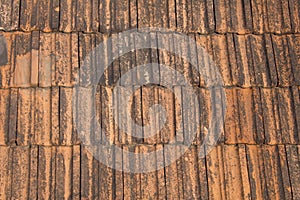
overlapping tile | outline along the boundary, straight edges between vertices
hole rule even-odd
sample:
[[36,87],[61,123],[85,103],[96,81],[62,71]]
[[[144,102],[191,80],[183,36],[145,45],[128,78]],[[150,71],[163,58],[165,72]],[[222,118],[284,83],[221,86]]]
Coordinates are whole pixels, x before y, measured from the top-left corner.
[[[108,168],[97,161],[86,149],[79,146],[53,147],[34,146],[30,147],[1,147],[3,165],[0,179],[1,187],[5,192],[1,193],[9,198],[18,197],[38,198],[64,198],[68,197],[76,199],[80,198],[94,198],[98,197],[109,198],[123,197],[123,190],[125,198],[146,196],[159,199],[170,198],[207,197],[214,198],[239,198],[243,199],[256,198],[292,198],[297,199],[298,195],[299,161],[299,146],[293,145],[222,145],[217,147],[204,159],[197,159],[197,146],[192,146],[179,160],[162,170],[149,173],[137,174],[124,173],[121,177],[117,171]],[[127,165],[138,166],[145,165],[145,161],[139,160],[135,162],[130,158],[124,157],[117,161]],[[164,158],[157,157],[156,161],[151,161],[153,165],[168,158],[169,154],[174,152],[165,152]],[[134,146],[140,150],[134,152],[153,150],[154,146]],[[129,151],[128,146],[123,149]],[[121,184],[124,180],[125,185]]]
[[[298,85],[298,65],[299,61],[298,50],[298,35],[279,36],[266,34],[262,36],[252,35],[235,35],[235,34],[204,36],[196,36],[195,39],[199,45],[197,50],[192,41],[195,35],[191,34],[189,40],[174,44],[174,48],[180,49],[182,56],[194,58],[197,54],[198,65],[202,67],[209,67],[208,63],[213,61],[217,67],[222,77],[225,86],[258,87],[256,86],[269,87],[279,86],[281,87],[294,86]],[[104,39],[109,37],[109,35],[94,34],[87,34],[49,33],[45,33],[33,32],[32,34],[18,32],[18,34],[4,33],[4,37],[6,41],[8,62],[1,68],[1,88],[14,87],[44,87],[59,86],[70,87],[75,85],[78,80],[79,69],[83,64],[84,60],[88,58],[89,53]],[[112,66],[105,71],[99,84],[112,85],[124,74],[135,66],[152,62],[157,62],[170,65],[175,64],[175,68],[177,72],[182,74],[191,84],[206,87],[206,85],[201,74],[184,59],[179,56],[175,56],[171,54],[164,55],[163,51],[145,50],[140,50],[124,55],[120,52],[121,57],[113,62]],[[153,38],[158,37],[159,42],[167,42],[166,45],[171,45],[172,41],[163,41],[164,35],[148,34],[146,38],[136,38],[131,41],[124,41],[124,45],[133,45],[141,40],[146,42]],[[100,60],[92,58],[90,65],[92,67],[87,74],[81,74],[88,79],[99,70],[93,68]],[[132,74],[132,78],[137,80],[131,84],[136,85],[141,82],[145,72],[138,70],[138,75]],[[158,73],[163,82],[166,77],[158,71],[153,71],[148,75],[151,81],[157,78]],[[114,44],[104,49],[105,53],[110,56],[109,51],[119,51],[116,45]],[[178,74],[176,80],[165,80],[170,81],[175,85],[182,85],[183,83]],[[207,52],[210,58],[204,58]],[[168,40],[170,40],[169,35],[165,35]],[[128,62],[129,56],[132,60]],[[19,51],[14,51],[15,47]]]
[[15,1],[11,4],[5,0],[1,6],[2,13],[0,23],[0,28],[7,31],[17,30],[28,31],[40,30],[46,32],[58,31],[65,32],[97,32],[99,31],[103,33],[124,31],[131,28],[142,27],[160,27],[185,32],[195,32],[203,34],[211,33],[215,32],[220,33],[226,33],[230,32],[242,34],[249,33],[276,33],[280,34],[285,33],[299,33],[299,19],[297,6],[299,2],[292,0],[288,1],[262,0],[247,0],[217,1],[214,3],[208,0],[201,2],[193,1],[169,0],[162,3],[155,0],[138,2],[135,0],[130,0],[120,3],[112,1],[88,1],[76,2],[64,0],[60,2],[58,0],[44,1],[33,1],[26,0],[22,1]]
[[[88,141],[95,142],[121,144],[152,144],[185,143],[192,139],[194,144],[201,144],[206,136],[210,125],[214,103],[211,91],[204,88],[197,89],[194,98],[182,97],[182,91],[188,88],[176,86],[170,89],[154,86],[145,86],[141,88],[132,88],[132,95],[128,102],[130,110],[117,111],[122,105],[123,98],[120,92],[115,93],[111,86],[102,86],[97,90],[96,113],[97,119],[102,127],[102,131],[90,135]],[[1,100],[3,108],[1,115],[1,120],[4,124],[0,131],[1,145],[28,145],[32,144],[43,145],[72,145],[81,143],[73,117],[74,113],[73,100],[73,88],[54,87],[52,88],[35,88],[1,89]],[[229,144],[241,143],[246,144],[299,144],[299,90],[296,86],[287,88],[225,88],[227,109],[226,111],[224,129],[220,135],[219,142]],[[157,113],[153,111],[155,104],[160,104],[164,110]],[[147,138],[141,139],[133,135],[139,131]],[[124,128],[117,123],[129,123],[131,127]],[[150,126],[139,129],[141,125]],[[132,117],[128,122],[127,115]],[[189,105],[189,109],[182,107]],[[193,138],[189,138],[195,132]],[[105,134],[106,142],[102,134]]]
[[[203,1],[169,0],[164,2],[128,0],[123,2],[90,0],[76,2],[68,0],[16,1],[2,1],[0,7],[0,154],[0,199],[32,199],[43,198],[71,199],[142,199],[206,199],[210,198],[225,199],[300,199],[299,182],[300,151],[299,44],[299,27],[298,0],[257,0]],[[181,153],[189,138],[188,132],[196,131],[192,146],[180,158],[167,167],[152,172],[135,174],[115,170],[98,161],[84,146],[77,133],[77,125],[73,120],[73,114],[77,114],[73,106],[73,87],[77,82],[87,86],[94,81],[93,75],[98,75],[99,62],[106,63],[111,57],[110,51],[120,55],[103,74],[96,93],[96,116],[91,116],[91,110],[86,110],[88,117],[94,117],[102,126],[100,133],[93,132],[86,142],[96,142],[100,145],[116,144],[124,150],[139,153],[150,153],[168,145],[176,145],[176,151],[156,155],[156,160],[138,158],[134,160],[125,153],[121,155],[107,148],[105,163],[115,166],[138,168],[155,167],[167,161],[172,155]],[[204,78],[183,57],[196,58],[200,67],[208,67],[214,62],[222,77],[226,94],[227,111],[224,126],[221,131],[218,145],[204,158],[198,156],[200,146],[208,133],[214,105],[213,96],[208,89]],[[127,133],[117,126],[128,115],[120,111],[123,105],[122,90],[112,91],[119,78],[138,65],[150,63],[166,64],[176,70],[175,76],[168,76],[160,69],[134,73],[126,80],[122,80],[121,85],[133,84],[130,102],[130,117],[124,122],[134,121]],[[164,33],[149,33],[132,38],[125,38],[117,44],[104,44],[105,58],[88,57],[98,44],[113,35],[137,27],[160,27],[187,33],[190,38],[178,41]],[[120,45],[133,46],[142,41],[160,43],[180,51],[182,55],[174,55],[170,52],[153,49],[138,50],[123,55]],[[138,127],[149,124],[164,127],[155,135],[148,138],[137,138],[131,134],[141,130],[141,135],[153,134],[153,130]],[[190,99],[182,94],[186,88],[180,78],[181,73],[194,88],[198,96]],[[150,107],[160,103],[166,112],[166,122],[160,121],[161,113],[155,116]],[[155,84],[138,87],[144,81],[171,82],[173,87],[167,88]],[[79,81],[78,74],[85,60],[90,65]],[[183,107],[186,100],[191,100],[190,110]],[[194,38],[203,49],[197,48],[193,42]],[[214,76],[216,72],[210,67],[210,75]],[[209,58],[202,53],[207,51]]]

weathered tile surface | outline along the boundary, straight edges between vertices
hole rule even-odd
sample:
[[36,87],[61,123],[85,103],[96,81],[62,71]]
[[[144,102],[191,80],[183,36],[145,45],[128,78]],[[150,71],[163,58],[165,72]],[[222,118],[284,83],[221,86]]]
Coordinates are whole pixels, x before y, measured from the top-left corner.
[[[127,0],[123,1],[103,0],[13,0],[0,0],[0,199],[300,199],[300,95],[300,20],[298,0],[170,0],[165,1],[151,0]],[[106,42],[110,37],[121,38],[118,33],[135,28],[163,28],[184,33],[189,37],[181,39],[176,32],[144,32],[123,38],[115,43]],[[77,109],[74,97],[76,86],[90,87],[100,75],[100,79],[95,91],[95,102],[92,96],[79,96],[86,108]],[[210,148],[212,126],[220,122],[215,119],[219,113],[224,121],[218,131],[218,142],[214,148]],[[150,166],[157,170],[152,172],[132,173],[115,170],[108,166],[136,169],[146,169]],[[139,49],[125,53],[123,46],[131,50],[143,42],[156,48],[162,45],[170,49]],[[220,92],[220,88],[210,87],[218,72],[222,79],[225,98]],[[104,148],[95,150],[95,157],[86,144],[95,144]],[[78,115],[85,116],[86,122],[79,124],[73,117]],[[91,53],[101,44],[102,57]],[[87,132],[85,144],[78,133],[81,129]],[[219,96],[226,104],[226,113],[217,101]],[[177,160],[162,168],[157,168],[176,156]],[[148,65],[147,69],[131,70],[140,65]],[[194,96],[186,96],[189,87],[193,88]],[[109,65],[101,74],[100,64]],[[124,97],[129,91],[131,96],[126,103]],[[112,149],[108,145],[117,145],[120,151]],[[193,59],[198,66],[192,66],[188,59]],[[156,152],[153,159],[147,156],[150,152]],[[98,129],[92,122],[97,122],[103,129]],[[169,73],[162,65],[168,66],[173,73]],[[161,112],[157,112],[159,108],[158,104],[163,108]],[[137,158],[127,152],[136,153]],[[190,140],[191,145],[185,150]],[[216,113],[214,107],[221,111]]]

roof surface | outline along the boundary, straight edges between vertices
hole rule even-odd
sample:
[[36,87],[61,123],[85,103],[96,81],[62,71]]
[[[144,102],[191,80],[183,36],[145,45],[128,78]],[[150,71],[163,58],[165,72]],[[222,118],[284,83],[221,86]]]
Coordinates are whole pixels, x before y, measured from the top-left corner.
[[[300,199],[300,11],[300,0],[207,0],[203,1],[187,0],[126,0],[120,1],[98,0],[16,0],[0,2],[0,199]],[[96,118],[109,139],[108,143],[120,146],[124,150],[138,153],[155,151],[169,144],[174,145],[180,153],[189,138],[185,133],[192,127],[198,130],[195,139],[187,152],[170,165],[156,171],[145,173],[127,173],[110,168],[97,160],[81,141],[74,121],[73,90],[84,62],[90,52],[106,39],[126,30],[143,27],[161,27],[186,34],[207,51],[218,68],[223,80],[227,106],[225,120],[218,143],[206,157],[200,158],[197,154],[210,126],[209,118],[213,115],[211,108],[211,96],[203,77],[182,57],[166,51],[151,49],[137,50],[123,55],[116,59],[105,72],[96,90]],[[150,80],[169,81],[173,83],[171,88],[150,84],[140,87],[144,74],[135,74],[128,82],[134,91],[130,103],[132,117],[139,126],[151,123],[150,106],[160,103],[166,110],[167,118],[163,129],[154,136],[142,139],[131,136],[119,129],[112,113],[124,117],[118,109],[123,106],[122,100],[115,96],[113,90],[119,78],[135,66],[155,62],[167,65],[184,75],[193,87],[198,99],[192,99],[192,112],[187,112],[183,107],[183,102],[187,97],[182,92],[186,86],[178,79],[179,75],[169,76],[154,71],[148,75]],[[108,163],[130,165],[134,168],[143,165],[158,165],[165,162],[172,152],[166,151],[155,160],[134,160],[107,150]],[[173,49],[178,48],[192,56],[201,50],[189,41],[177,41],[161,33],[149,32],[149,36]],[[146,38],[128,38],[132,46]],[[97,135],[93,139],[104,145],[103,135]],[[117,44],[111,44],[110,51],[119,51]],[[197,62],[205,63],[202,57],[197,57]],[[162,122],[155,120],[157,127]],[[106,59],[94,62],[106,62]],[[130,130],[137,129],[133,125]]]

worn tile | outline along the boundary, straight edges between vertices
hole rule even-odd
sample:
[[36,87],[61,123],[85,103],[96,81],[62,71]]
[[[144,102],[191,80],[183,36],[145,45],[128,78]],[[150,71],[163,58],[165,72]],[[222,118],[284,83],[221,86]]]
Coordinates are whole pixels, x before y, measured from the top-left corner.
[[[157,174],[155,171],[151,172],[147,172],[141,173],[141,198],[144,199],[149,199],[153,198],[154,199],[158,199],[158,195],[157,188],[158,190]],[[156,164],[156,160],[150,160],[150,158],[145,154],[150,152],[155,151],[155,146],[141,145],[140,147],[139,145],[140,161],[140,166],[142,170],[145,170],[149,168],[153,168],[155,169]]]
[[276,91],[272,89],[266,88],[262,89],[261,90],[262,106],[263,110],[263,114],[265,133],[265,142],[268,144],[274,144],[281,143],[282,141],[282,135],[280,131],[279,122],[279,116],[278,101],[276,95]]
[[266,181],[264,176],[265,170],[263,161],[262,152],[261,146],[252,145],[246,145],[247,159],[249,175],[249,179],[251,188],[251,198],[263,199],[268,198],[267,193],[267,188]]
[[[18,94],[18,111],[17,116],[18,114],[17,125],[17,144],[22,146],[23,145],[28,145],[33,143],[34,145],[35,141],[35,110],[35,89],[19,89]],[[50,130],[49,127],[48,128],[43,130],[39,135],[41,135],[41,133],[45,133]]]
[[[81,189],[80,193],[82,198],[90,199],[94,197],[94,195],[97,195],[97,191],[99,190],[99,185],[97,185],[98,181],[99,174],[98,169],[99,171],[98,164],[94,166],[94,159],[91,153],[87,148],[83,148],[81,154],[81,164],[80,168],[81,172],[81,179],[80,177],[81,183]],[[103,176],[105,176],[104,173]]]
[[208,186],[209,198],[220,199],[226,198],[225,183],[224,165],[223,152],[222,146],[217,146],[207,155],[206,159],[207,171]]
[[72,167],[72,198],[78,200],[76,199],[80,199],[81,191],[80,189],[81,185],[81,146],[77,145],[75,146],[73,146],[73,151],[72,162],[73,160]]
[[68,147],[60,146],[56,148],[56,169],[55,186],[55,197],[61,199],[67,199],[71,198],[72,194],[72,173],[71,175],[72,169],[72,147]]
[[285,36],[279,36],[273,35],[272,37],[274,53],[275,61],[276,66],[278,74],[278,82],[279,86],[290,86],[294,85],[294,80],[291,62],[291,57],[290,59],[288,48],[287,37]]
[[262,157],[264,162],[265,176],[267,190],[267,194],[268,198],[275,199],[283,199],[284,197],[283,184],[281,180],[281,175],[279,169],[280,169],[280,165],[278,155],[278,151],[276,147],[277,146],[263,146],[262,151]]
[[51,126],[55,124],[50,123],[52,122],[51,117],[51,97],[52,99],[51,93],[51,89],[42,89],[38,88],[40,89],[36,89],[35,96],[35,119],[34,117],[35,123],[34,122],[35,127],[35,131],[36,143],[40,145],[50,145],[52,144],[51,137],[55,133],[51,133]]
[[266,0],[251,0],[251,6],[253,25],[253,32],[257,34],[261,34],[269,30],[268,27],[267,21],[268,21],[267,17],[264,16],[264,14],[266,10]]
[[0,144],[2,145],[6,145],[8,140],[9,128],[9,124],[10,118],[9,120],[10,114],[9,115],[10,105],[10,90],[6,90],[2,89],[1,91],[0,89],[0,123],[2,124],[0,127]]
[[287,38],[289,50],[289,56],[291,60],[292,70],[293,78],[294,76],[295,85],[300,85],[300,71],[299,67],[300,61],[300,47],[299,49],[300,43],[300,36],[298,35],[288,35]]
[[232,85],[231,70],[229,67],[228,53],[227,49],[226,36],[224,35],[213,35],[212,38],[212,43],[214,55],[214,60],[218,70],[220,71],[215,73],[220,73],[223,82],[225,86],[227,86]]
[[237,95],[237,91],[235,90],[227,89],[225,90],[226,94],[226,98],[227,100],[226,104],[227,108],[226,108],[225,127],[225,142],[229,144],[237,143],[238,139],[238,137],[241,133],[241,128],[239,125],[238,112]]
[[229,146],[224,146],[223,156],[224,160],[224,170],[225,182],[227,183],[225,186],[226,194],[226,198],[233,199],[249,199],[250,197],[250,186],[248,176],[248,172],[242,166],[247,168],[245,152],[245,148],[240,147],[236,146],[228,145]]
[[60,1],[58,0],[52,0],[50,9],[51,9],[50,12],[51,17],[50,26],[52,31],[57,31],[59,30],[60,18]]
[[54,197],[53,189],[55,189],[51,187],[55,186],[55,182],[53,184],[53,181],[55,181],[55,156],[55,151],[53,151],[55,147],[46,147],[40,146],[38,152],[38,186],[39,186],[37,191],[39,199],[40,198],[45,198],[43,199]]
[[297,132],[297,127],[296,120],[295,116],[297,116],[297,112],[296,114],[293,107],[293,103],[292,94],[290,88],[277,88],[276,91],[278,100],[279,108],[280,128],[282,136],[282,142],[285,144],[298,144],[299,140]]
[[76,27],[75,30],[85,32],[96,32],[98,31],[99,19],[99,1],[97,0],[88,1],[90,0],[83,0],[85,1],[80,1],[76,2],[76,14],[74,13],[72,13],[74,16],[76,22],[75,27]]
[[[124,199],[137,199],[141,198],[141,192],[140,194],[141,188],[141,174],[139,173],[132,173],[124,172],[123,174],[124,178],[123,183],[124,181]],[[139,148],[136,146],[124,146],[123,149],[123,167],[128,169],[129,168],[133,170],[139,168],[139,160],[134,158],[137,158],[130,155],[133,155],[126,152],[132,152],[136,154],[139,153]]]
[[[76,14],[75,16],[76,10],[76,2],[72,0],[61,0],[59,6],[60,4],[59,11],[59,31],[66,32],[70,32],[74,30],[76,25]],[[54,8],[57,9],[59,8]]]
[[247,36],[241,35],[234,35],[234,40],[236,56],[237,69],[235,69],[239,71],[235,74],[239,75],[236,78],[233,74],[233,79],[237,79],[238,85],[241,86],[248,87],[254,84],[254,71],[253,66],[251,62],[252,60],[250,51],[251,47],[250,48],[250,43],[247,38]]
[[74,137],[75,139],[73,128],[73,118],[72,120],[73,112],[72,110],[73,106],[72,100],[73,94],[73,89],[71,88],[60,88],[59,97],[59,113],[60,111],[59,120],[60,144],[65,145],[70,145],[74,143]]
[[237,135],[238,140],[238,143],[254,144],[255,142],[254,138],[256,137],[255,132],[255,123],[253,117],[254,119],[253,107],[252,90],[250,89],[237,89],[237,92],[236,92],[238,100],[238,111],[240,130],[240,135]]
[[228,15],[230,14],[229,11],[229,1],[220,0],[222,1],[217,1],[214,3],[215,21],[215,31],[218,33],[223,33],[227,32],[230,27],[230,23],[229,19],[230,19]]
[[[1,40],[2,40],[2,45],[4,45],[2,50],[3,51],[1,54],[1,64],[2,62],[0,69],[0,86],[4,88],[6,88],[10,86],[11,76],[11,69],[12,69],[15,62],[15,57],[14,59],[15,53],[15,34],[7,33],[2,33],[4,34],[0,34],[3,36]],[[7,55],[7,59],[5,61],[5,58]],[[5,48],[6,45],[6,50]],[[4,55],[4,59],[3,57]]]
[[192,25],[192,12],[190,12],[191,10],[191,2],[186,0],[176,0],[175,4],[176,6],[176,21],[177,31],[184,32],[188,32],[190,26],[191,27]]
[[281,173],[279,179],[280,180],[282,181],[282,185],[283,187],[281,190],[281,195],[285,197],[283,198],[289,199],[287,198],[292,198],[291,185],[289,174],[288,162],[287,157],[286,149],[284,145],[278,145],[278,153],[279,157],[280,169]]
[[[103,142],[114,143],[115,141],[115,134],[116,134],[114,130],[115,123],[114,120],[113,109],[114,103],[112,94],[113,94],[112,88],[104,86],[105,87],[101,87],[101,100],[102,100],[101,104],[102,114],[101,118],[102,128],[102,140]],[[104,137],[104,135],[106,140],[105,142]]]
[[197,152],[195,146],[191,146],[185,153],[181,158],[182,159],[183,169],[183,187],[184,189],[183,194],[184,198],[189,199],[199,199],[200,197],[200,187],[201,187],[198,182],[198,177],[194,174],[198,174],[197,157]]
[[[115,171],[111,168],[107,166],[112,166],[112,164],[114,161],[114,153],[110,147],[111,146],[103,146],[103,152],[98,152],[106,155],[104,159],[103,157],[102,163],[99,164],[99,199],[113,199],[114,193],[115,183],[114,172]],[[91,180],[89,180],[89,185],[91,184]]]
[[20,16],[19,17],[20,11],[20,5],[21,1],[19,0],[13,2],[9,1],[2,1],[1,3],[0,10],[1,14],[0,19],[0,30],[5,30],[9,31],[16,30],[18,29]]
[[1,184],[0,191],[0,197],[3,199],[11,198],[12,192],[11,193],[12,183],[12,158],[13,160],[12,153],[13,152],[12,148],[4,146],[1,146],[0,149],[1,153],[0,162],[1,167],[0,170],[0,186]]
[[299,33],[300,31],[300,24],[299,7],[299,2],[295,0],[289,0],[288,3],[290,7],[291,26],[293,32],[295,33]]
[[265,137],[264,120],[263,116],[262,99],[261,90],[259,89],[254,89],[252,90],[253,108],[253,116],[255,124],[255,132],[256,140],[255,140],[257,144],[261,144],[265,142]]
[[55,63],[56,65],[55,58],[55,34],[51,33],[41,33],[40,36],[39,60],[39,64],[38,68],[39,72],[38,76],[39,82],[39,86],[42,87],[49,87],[51,86],[55,79]]
[[54,145],[59,145],[60,143],[60,105],[60,90],[58,87],[55,87],[51,88],[51,127],[51,143]]
[[16,54],[14,66],[12,66],[12,74],[13,76],[11,82],[11,86],[22,87],[29,87],[31,84],[31,37],[30,33],[22,34],[24,33],[20,33],[15,36],[16,43],[15,50]]
[[18,116],[18,89],[11,89],[10,92],[10,96],[9,117],[9,121],[8,138],[8,144],[12,144],[12,145],[16,144],[17,130],[17,126],[18,120],[17,122]]
[[176,86],[173,88],[174,96],[174,107],[175,129],[176,141],[179,142],[183,142],[184,140],[183,132],[183,128],[182,107],[182,90],[181,86]]
[[71,34],[59,33],[57,33],[55,39],[55,85],[60,86],[70,86],[71,84],[71,78],[72,74],[71,73],[72,67],[72,63],[71,48],[73,51],[73,48],[71,44],[71,38],[72,40]]
[[28,186],[29,184],[30,173],[29,169],[30,163],[30,150],[28,146],[26,147],[13,147],[12,160],[12,175],[11,198],[16,199],[26,199],[30,196],[28,196],[29,190]]
[[160,133],[160,129],[159,129],[161,117],[160,112],[157,107],[152,107],[156,105],[154,104],[159,104],[159,88],[158,88],[154,86],[152,87],[142,87],[142,109],[143,129],[143,133],[142,137],[143,137],[145,143],[150,144],[156,144],[162,142],[162,138]]
[[299,155],[299,145],[287,145],[286,147],[286,151],[288,164],[289,170],[289,174],[292,191],[293,198],[297,199],[298,198],[300,197],[300,193],[299,188],[300,190],[299,183],[300,168]]
[[208,25],[211,16],[209,16],[208,11],[206,8],[207,1],[193,1],[192,4],[192,20],[193,22],[191,27],[190,28],[193,32],[206,33],[210,32],[209,31],[209,23]]
[[[166,194],[168,199],[177,199],[181,198],[183,194],[182,182],[182,178],[178,172],[180,169],[177,161],[176,161],[165,167],[165,174],[166,190]],[[180,145],[175,145],[176,151],[172,151],[170,150],[172,149],[166,148],[164,152],[165,162],[169,162],[171,161],[170,159],[176,157],[174,156],[178,156],[175,154],[181,152],[179,151]],[[181,184],[178,182],[181,181]]]

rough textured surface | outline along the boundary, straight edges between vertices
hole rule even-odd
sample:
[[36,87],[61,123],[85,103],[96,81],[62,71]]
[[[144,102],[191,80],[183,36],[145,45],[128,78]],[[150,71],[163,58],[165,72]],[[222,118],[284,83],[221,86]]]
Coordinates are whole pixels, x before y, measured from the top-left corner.
[[[300,0],[131,0],[118,1],[108,0],[0,0],[0,199],[300,199]],[[180,56],[167,51],[152,49],[141,49],[123,55],[116,59],[104,73],[96,90],[96,113],[92,118],[102,124],[103,130],[100,135],[93,134],[86,141],[91,143],[96,141],[100,144],[116,144],[123,150],[121,155],[109,150],[105,150],[106,162],[115,166],[132,167],[158,166],[167,162],[170,157],[180,153],[189,139],[188,130],[197,129],[197,134],[189,149],[177,160],[170,165],[156,171],[147,173],[128,173],[112,169],[97,160],[83,144],[79,137],[73,114],[77,112],[72,105],[75,84],[79,82],[84,84],[92,82],[92,75],[98,73],[97,68],[90,68],[84,75],[89,80],[79,80],[79,69],[83,67],[85,59],[94,64],[107,63],[111,51],[124,54],[117,46],[125,44],[133,48],[140,42],[153,40],[153,46],[163,44],[174,50],[179,48]],[[227,108],[219,142],[205,158],[197,156],[210,124],[210,118],[214,115],[211,105],[212,97],[202,74],[197,72],[182,56],[196,57],[199,65],[207,66],[211,64],[209,60],[198,54],[203,49],[212,57],[223,79]],[[163,70],[131,73],[132,78],[122,79],[120,85],[131,85],[132,96],[128,103],[131,115],[124,123],[135,122],[126,132],[116,126],[126,114],[120,109],[125,105],[118,94],[124,94],[123,90],[112,91],[117,81],[132,68],[149,63],[157,63],[169,66],[177,72],[168,76]],[[185,33],[190,37],[186,41],[176,40],[176,33],[170,37],[164,33],[147,33],[145,38],[140,35],[122,40],[119,44],[105,43],[106,56],[102,59],[87,56],[99,44],[111,36],[115,37],[120,32],[134,28],[159,27]],[[130,135],[142,125],[153,124],[152,129],[143,129],[143,136],[153,133],[153,128],[163,125],[160,116],[151,112],[151,107],[159,103],[166,111],[166,121],[160,132],[147,138],[140,138]],[[148,153],[161,149],[168,145],[174,145],[176,152],[166,149],[153,160],[146,160],[139,157],[135,160],[123,152]],[[187,98],[183,92],[186,88],[178,73],[182,73],[192,86],[198,97],[191,100],[191,110],[184,109],[184,102]],[[169,89],[158,84],[149,84],[139,87],[144,80],[173,83]],[[199,45],[198,49],[192,42],[193,38]],[[105,142],[103,133],[107,138]]]
[[278,34],[293,33],[299,33],[300,28],[299,3],[297,0],[232,0],[228,1],[222,0],[215,1],[207,0],[203,1],[189,0],[168,0],[163,2],[155,0],[146,1],[128,0],[122,2],[118,2],[107,0],[93,0],[85,1],[60,0],[41,1],[31,0],[15,1],[12,3],[6,0],[2,0],[0,8],[1,13],[0,22],[0,29],[10,31],[16,30],[29,31],[37,31],[49,32],[53,31],[70,32],[100,32],[105,33],[122,31],[138,27],[161,27],[184,32],[191,32],[204,34],[213,33],[225,33],[229,32],[242,34],[249,33],[274,33]]

